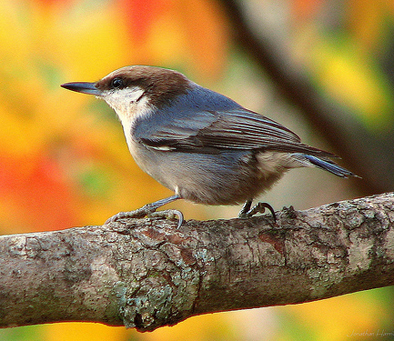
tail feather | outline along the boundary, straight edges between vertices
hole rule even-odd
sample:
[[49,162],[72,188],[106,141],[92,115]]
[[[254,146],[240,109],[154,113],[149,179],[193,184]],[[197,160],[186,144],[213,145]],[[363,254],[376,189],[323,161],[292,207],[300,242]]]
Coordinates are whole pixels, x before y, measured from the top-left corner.
[[302,155],[314,165],[331,173],[340,177],[347,178],[353,176],[357,177],[357,175],[338,165],[332,161],[330,160],[324,160],[318,157],[310,155]]

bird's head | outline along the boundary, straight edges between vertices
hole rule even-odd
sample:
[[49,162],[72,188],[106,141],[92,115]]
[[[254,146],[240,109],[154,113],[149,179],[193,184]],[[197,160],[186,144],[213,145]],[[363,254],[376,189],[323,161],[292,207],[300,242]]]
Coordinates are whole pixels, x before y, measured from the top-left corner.
[[153,108],[159,108],[170,104],[176,97],[186,93],[194,84],[179,72],[158,67],[144,66],[127,66],[112,72],[98,81],[93,83],[85,82],[76,82],[63,84],[62,87],[77,92],[94,95],[104,100],[115,110],[122,122],[126,119],[132,119],[149,111]]

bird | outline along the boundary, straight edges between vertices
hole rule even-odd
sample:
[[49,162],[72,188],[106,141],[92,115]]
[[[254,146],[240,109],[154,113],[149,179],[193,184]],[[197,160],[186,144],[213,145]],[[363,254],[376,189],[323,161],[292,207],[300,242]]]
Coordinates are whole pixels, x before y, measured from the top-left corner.
[[231,205],[244,204],[239,214],[239,218],[248,218],[259,212],[263,213],[266,208],[270,210],[275,220],[275,212],[269,203],[259,203],[252,208],[253,200],[268,190],[290,169],[302,167],[317,167],[340,177],[347,178],[356,175],[333,161],[334,154],[302,143],[299,136],[286,127],[263,115],[247,109],[228,97],[201,86],[190,80],[183,74],[177,71],[156,66],[134,65],[117,69],[96,82],[74,82],[62,84],[63,88],[81,93],[93,95],[105,101],[116,113],[122,124],[129,151],[140,168],[160,183],[174,192],[172,196],[147,204],[140,208],[129,212],[121,212],[108,219],[106,224],[127,218],[158,217],[178,217],[178,228],[184,221],[182,212],[174,209],[170,210],[156,211],[162,206],[179,199],[185,199],[194,203],[210,205]]

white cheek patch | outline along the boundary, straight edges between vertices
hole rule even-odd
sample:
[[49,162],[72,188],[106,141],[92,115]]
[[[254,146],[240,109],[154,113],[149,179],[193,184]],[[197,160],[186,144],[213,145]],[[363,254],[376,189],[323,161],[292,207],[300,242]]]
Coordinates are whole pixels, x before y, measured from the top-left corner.
[[114,90],[103,96],[105,101],[112,107],[116,110],[120,107],[124,110],[124,106],[132,105],[134,103],[144,94],[144,90],[142,88],[138,87],[133,87],[135,88],[126,88],[119,90]]
[[115,89],[117,90],[110,91],[101,97],[114,109],[121,120],[123,124],[125,120],[131,120],[138,116],[144,114],[149,108],[148,99],[144,94],[145,90],[139,87],[132,87],[134,88]]

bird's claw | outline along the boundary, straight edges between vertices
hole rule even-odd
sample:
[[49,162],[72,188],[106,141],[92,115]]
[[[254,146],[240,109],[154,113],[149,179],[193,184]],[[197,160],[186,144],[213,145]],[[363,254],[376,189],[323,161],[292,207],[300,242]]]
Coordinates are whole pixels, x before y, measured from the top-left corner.
[[260,202],[255,205],[255,206],[248,210],[247,211],[243,210],[239,213],[239,218],[249,218],[253,216],[258,213],[264,213],[267,208],[271,213],[273,217],[273,218],[276,222],[276,215],[274,210],[270,204],[262,202]]
[[184,217],[182,212],[178,210],[172,209],[167,209],[169,210],[165,210],[154,212],[153,212],[147,215],[150,218],[161,218],[173,220],[177,218],[178,219],[178,223],[177,228],[180,228],[184,220]]
[[123,219],[138,218],[148,217],[151,218],[158,218],[173,219],[178,217],[178,222],[177,229],[181,226],[184,220],[182,212],[174,209],[170,209],[156,212],[157,211],[148,204],[136,210],[127,212],[120,212],[106,220],[105,224],[116,222]]

